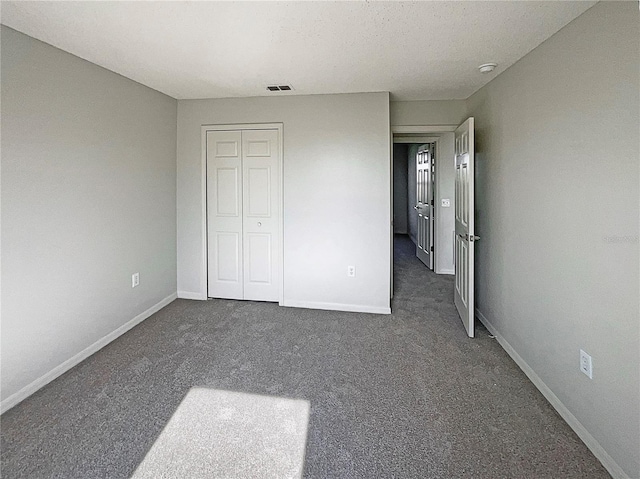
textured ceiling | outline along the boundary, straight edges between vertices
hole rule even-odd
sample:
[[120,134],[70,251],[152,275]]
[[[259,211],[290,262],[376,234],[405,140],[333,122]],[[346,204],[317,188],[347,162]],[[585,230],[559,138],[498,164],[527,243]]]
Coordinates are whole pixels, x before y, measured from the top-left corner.
[[[179,2],[29,1],[17,2],[1,1],[1,19],[4,24],[178,99],[382,91],[390,91],[395,100],[464,99],[597,2],[583,1],[353,2]],[[267,93],[265,86],[273,84],[292,84],[293,93]],[[476,66],[494,61],[500,65],[492,74],[481,75]]]

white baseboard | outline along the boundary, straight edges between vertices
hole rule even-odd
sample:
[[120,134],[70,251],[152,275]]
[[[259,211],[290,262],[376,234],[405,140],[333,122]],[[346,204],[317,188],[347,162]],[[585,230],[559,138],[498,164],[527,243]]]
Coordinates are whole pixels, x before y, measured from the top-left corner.
[[604,466],[614,479],[631,479],[617,463],[579,421],[516,351],[477,308],[476,310],[476,316],[484,325],[491,334],[496,338],[498,342],[525,374],[591,451],[595,456]]
[[436,271],[437,274],[450,275],[454,275],[455,273],[456,272],[452,269],[442,269],[438,271]]
[[371,306],[336,303],[314,302],[305,301],[285,300],[282,305],[288,307],[327,310],[349,312],[357,312],[379,314],[391,314],[391,307],[379,307]]
[[178,291],[177,293],[177,297],[181,299],[198,300],[206,300],[208,299],[206,294],[184,291]]
[[90,356],[138,324],[176,299],[178,294],[173,293],[171,294],[115,330],[102,338],[42,376],[12,395],[3,400],[0,405],[0,414],[5,412],[40,389]]

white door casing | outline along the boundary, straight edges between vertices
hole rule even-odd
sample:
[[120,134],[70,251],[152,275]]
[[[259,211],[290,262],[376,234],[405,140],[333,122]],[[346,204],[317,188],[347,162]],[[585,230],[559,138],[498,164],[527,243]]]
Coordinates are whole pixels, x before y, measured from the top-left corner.
[[434,220],[433,213],[435,209],[434,200],[434,182],[435,174],[434,151],[434,144],[428,144],[419,148],[417,155],[416,168],[416,203],[414,207],[418,216],[417,226],[418,224],[416,251],[416,255],[426,266],[432,270],[434,269]]
[[474,275],[474,243],[480,238],[475,236],[474,205],[474,118],[470,117],[455,130],[455,162],[456,166],[455,187],[455,277],[454,302],[469,337],[474,337],[475,332]]
[[207,204],[207,296],[217,298],[277,301],[281,300],[281,148],[280,131],[276,129],[259,130],[252,128],[245,130],[206,130]]

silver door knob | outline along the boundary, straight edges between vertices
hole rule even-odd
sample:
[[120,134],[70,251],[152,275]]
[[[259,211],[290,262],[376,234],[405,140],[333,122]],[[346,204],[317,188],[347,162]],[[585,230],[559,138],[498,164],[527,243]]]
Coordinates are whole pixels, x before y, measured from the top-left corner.
[[480,240],[480,236],[475,235],[463,234],[465,235],[459,234],[458,235],[459,237],[468,241],[470,241],[472,242]]
[[261,227],[262,225],[261,221],[260,223],[259,221],[257,224],[258,227]]

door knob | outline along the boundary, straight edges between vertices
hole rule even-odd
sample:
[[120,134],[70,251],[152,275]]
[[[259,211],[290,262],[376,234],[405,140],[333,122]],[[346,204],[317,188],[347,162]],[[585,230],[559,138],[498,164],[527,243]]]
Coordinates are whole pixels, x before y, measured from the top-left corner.
[[259,227],[261,227],[262,223],[260,222],[258,222],[257,225]]
[[480,240],[480,236],[475,235],[463,234],[465,235],[459,234],[458,235],[459,237],[468,241],[472,242]]

